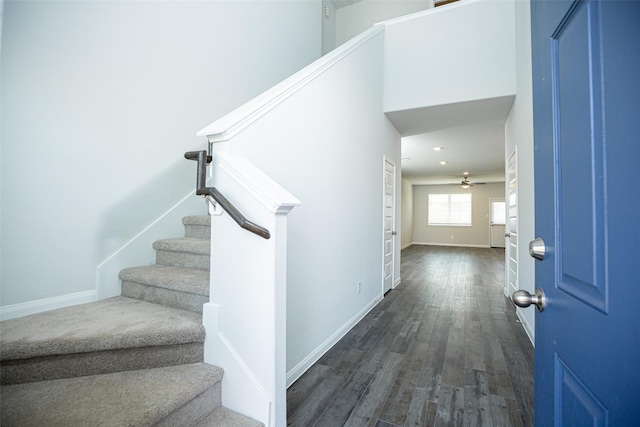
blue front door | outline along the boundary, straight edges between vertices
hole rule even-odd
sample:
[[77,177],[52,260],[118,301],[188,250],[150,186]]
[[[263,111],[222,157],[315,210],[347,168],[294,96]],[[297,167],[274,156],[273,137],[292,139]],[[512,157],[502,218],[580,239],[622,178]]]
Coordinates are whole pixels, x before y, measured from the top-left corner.
[[535,425],[594,426],[640,426],[640,211],[640,84],[640,1],[534,1],[531,5],[533,63],[536,235],[544,240],[546,252],[543,261],[536,261],[536,286],[544,291],[546,298],[544,311],[536,314],[535,381]]

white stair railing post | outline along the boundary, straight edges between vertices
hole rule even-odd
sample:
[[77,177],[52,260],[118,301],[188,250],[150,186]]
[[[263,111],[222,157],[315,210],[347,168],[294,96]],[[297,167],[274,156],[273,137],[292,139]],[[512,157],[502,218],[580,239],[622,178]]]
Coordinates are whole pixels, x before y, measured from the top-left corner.
[[207,332],[205,344],[205,362],[220,366],[225,370],[222,385],[222,398],[224,406],[262,422],[267,426],[286,425],[286,300],[287,214],[300,202],[245,159],[222,153],[213,157],[213,184],[249,219],[269,230],[271,236],[266,239],[242,229],[224,211],[216,210],[211,223],[211,275],[210,302],[204,306],[203,321]]

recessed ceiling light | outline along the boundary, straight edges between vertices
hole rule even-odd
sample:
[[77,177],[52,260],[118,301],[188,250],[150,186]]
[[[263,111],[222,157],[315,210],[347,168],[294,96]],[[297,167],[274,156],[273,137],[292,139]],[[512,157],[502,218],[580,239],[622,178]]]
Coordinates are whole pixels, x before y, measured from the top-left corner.
[[440,151],[444,149],[444,147],[433,147],[433,150],[436,151]]
[[469,175],[469,172],[465,171],[464,173],[463,171],[463,175]]
[[440,163],[441,165],[445,165],[448,163],[445,161],[441,161]]

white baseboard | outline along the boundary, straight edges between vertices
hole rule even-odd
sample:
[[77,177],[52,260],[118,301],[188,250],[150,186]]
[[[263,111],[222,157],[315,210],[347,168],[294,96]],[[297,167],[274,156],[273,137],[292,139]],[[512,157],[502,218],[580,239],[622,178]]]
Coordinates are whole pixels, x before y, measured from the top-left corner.
[[360,321],[383,299],[382,295],[379,295],[361,310],[312,352],[287,373],[286,387],[288,388],[328,351],[332,347],[341,339]]
[[392,288],[393,289],[397,288],[397,286],[399,286],[401,282],[401,277],[398,277],[394,282]]
[[5,320],[22,317],[32,314],[75,305],[97,301],[97,292],[94,290],[80,292],[54,297],[42,299],[16,304],[0,307],[0,320]]
[[490,248],[490,245],[467,244],[442,243],[436,242],[413,242],[412,245],[421,245],[440,246],[461,247],[486,248]]
[[410,243],[406,244],[402,246],[401,245],[401,250],[403,250],[413,245],[413,243]]

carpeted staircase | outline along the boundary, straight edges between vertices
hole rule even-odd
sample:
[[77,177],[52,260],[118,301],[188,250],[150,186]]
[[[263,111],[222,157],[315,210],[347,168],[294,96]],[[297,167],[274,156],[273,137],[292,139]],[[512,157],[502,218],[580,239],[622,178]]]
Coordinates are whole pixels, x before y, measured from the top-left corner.
[[222,369],[203,362],[204,329],[202,325],[202,306],[209,298],[210,216],[184,217],[185,237],[158,241],[153,244],[156,254],[156,264],[126,269],[121,272],[122,296],[0,322],[0,423],[3,427],[20,426],[143,426],[160,425],[187,426],[262,426],[259,422],[239,415],[221,406],[221,389]]

